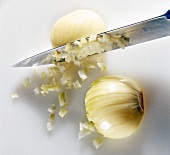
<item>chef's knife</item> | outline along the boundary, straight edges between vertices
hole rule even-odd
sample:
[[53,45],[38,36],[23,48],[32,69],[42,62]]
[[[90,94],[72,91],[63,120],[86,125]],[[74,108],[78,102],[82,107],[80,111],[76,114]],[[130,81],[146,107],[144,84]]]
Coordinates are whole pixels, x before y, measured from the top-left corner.
[[[168,36],[170,36],[170,10],[164,14],[160,16],[153,18],[140,22],[123,27],[116,29],[115,29],[98,34],[99,35],[106,33],[108,34],[115,35],[119,34],[127,38],[129,38],[129,46],[145,42],[156,39]],[[53,56],[54,51],[58,50],[61,51],[65,48],[65,44],[64,46],[57,47],[43,52],[28,58],[19,62],[12,66],[13,67],[30,67],[36,65],[40,66],[41,65],[53,64],[52,63]],[[115,48],[111,50],[114,50],[118,48]]]

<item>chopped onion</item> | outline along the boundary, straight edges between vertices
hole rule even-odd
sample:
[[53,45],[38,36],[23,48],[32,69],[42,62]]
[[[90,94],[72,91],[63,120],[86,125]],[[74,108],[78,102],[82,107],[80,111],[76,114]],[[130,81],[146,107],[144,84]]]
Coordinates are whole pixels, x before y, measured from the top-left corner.
[[58,97],[60,106],[64,106],[66,103],[66,96],[65,92],[62,92],[58,94]]
[[23,81],[24,86],[27,88],[29,88],[31,83],[30,78],[28,77],[26,77]]
[[63,118],[65,116],[67,112],[68,111],[62,108],[59,112],[58,114]]
[[75,89],[81,88],[81,86],[78,80],[74,82],[73,85]]
[[48,131],[52,131],[52,123],[51,122],[47,122],[47,129]]
[[79,77],[83,80],[85,80],[87,77],[87,75],[84,70],[79,70],[78,73]]
[[67,81],[63,76],[60,80],[60,81],[62,85],[66,85],[67,83]]
[[79,47],[81,47],[85,44],[87,43],[87,39],[84,37],[83,36],[80,40],[80,44]]
[[96,41],[97,37],[97,35],[95,34],[91,34],[89,38],[89,42]]
[[[125,36],[118,35],[120,36],[116,35],[111,36],[110,34],[101,34],[99,35],[91,34],[88,40],[85,38],[84,37],[79,40],[74,41],[73,45],[71,46],[71,50],[69,47],[65,48],[64,52],[68,52],[67,58],[71,57],[69,58],[67,62],[70,62],[70,59],[73,61],[82,59],[87,57],[88,56],[98,53],[104,53],[102,52],[111,50],[117,46],[123,48],[123,50],[125,46],[128,45],[129,41],[129,39],[124,37]],[[60,60],[58,59],[61,58],[60,54],[63,55],[63,52],[62,52],[57,55],[54,56],[56,56],[56,60]],[[72,56],[73,56],[75,57],[72,58]]]
[[38,72],[38,66],[37,68],[38,63],[35,64],[34,63],[32,67],[33,73],[37,74]]
[[80,41],[76,40],[75,42],[74,40],[74,45],[80,46],[78,45],[80,45]]
[[55,113],[57,108],[56,104],[52,104],[52,106],[48,109],[48,113],[49,112],[54,114]]
[[93,123],[92,122],[88,122],[82,123],[80,121],[80,131],[84,129],[84,128],[91,131],[95,131],[95,127]]
[[102,145],[103,141],[103,139],[99,137],[97,137],[97,138],[93,140],[93,144],[96,149],[97,149]]
[[81,62],[79,61],[74,61],[74,65],[76,66],[80,66]]
[[79,140],[92,133],[91,132],[91,131],[87,129],[84,128],[79,132],[78,137]]
[[106,66],[102,63],[97,63],[98,67],[100,68],[102,72],[106,71]]
[[63,66],[58,66],[59,71],[62,73],[64,73],[65,69],[65,67]]
[[60,81],[62,85],[66,85],[68,81],[69,79],[70,81],[70,75],[69,75],[65,73],[64,72],[60,80]]
[[93,64],[88,64],[87,67],[88,70],[93,69],[97,66],[91,65]]
[[48,90],[48,85],[42,85],[41,88],[42,89],[41,94],[44,95],[49,93]]
[[72,59],[70,58],[72,57],[68,57],[64,60],[68,63],[70,63]]
[[55,114],[53,113],[52,112],[49,116],[49,121],[52,122],[53,122],[55,118]]
[[39,93],[40,92],[38,87],[37,86],[34,90],[35,95],[38,95]]
[[65,47],[66,52],[67,51],[73,48],[73,45],[71,43],[67,43]]
[[65,88],[67,89],[71,89],[71,88],[73,84],[71,81],[67,81],[67,86],[69,86]]
[[15,99],[13,98],[19,98],[17,93],[13,93],[11,97],[11,98]]
[[53,86],[58,86],[58,82],[57,78],[53,78],[52,80]]

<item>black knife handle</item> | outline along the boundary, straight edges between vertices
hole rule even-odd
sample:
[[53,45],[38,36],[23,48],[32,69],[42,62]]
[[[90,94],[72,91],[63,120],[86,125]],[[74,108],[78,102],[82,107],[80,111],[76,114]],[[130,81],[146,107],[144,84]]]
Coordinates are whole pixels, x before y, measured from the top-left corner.
[[170,19],[170,10],[169,10],[163,15],[166,16],[167,19]]

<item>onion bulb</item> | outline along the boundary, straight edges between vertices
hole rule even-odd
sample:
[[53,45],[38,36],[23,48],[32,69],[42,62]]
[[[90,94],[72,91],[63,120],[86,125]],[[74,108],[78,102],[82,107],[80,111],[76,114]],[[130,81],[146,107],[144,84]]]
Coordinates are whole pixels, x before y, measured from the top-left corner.
[[85,102],[86,112],[88,120],[94,123],[94,125],[99,133],[100,133],[105,137],[115,139],[119,139],[127,137],[134,133],[139,125],[142,119],[143,113],[144,115],[143,95],[142,91],[138,83],[132,79],[127,77],[121,76],[108,76],[97,79],[91,86],[91,87],[86,94]]
[[82,36],[87,37],[85,36],[90,36],[91,34],[95,34],[103,32],[106,28],[105,27],[104,21],[102,19],[98,14],[93,11],[87,10],[77,10],[57,20],[52,29],[50,37],[51,42],[53,47],[57,47],[81,38]]

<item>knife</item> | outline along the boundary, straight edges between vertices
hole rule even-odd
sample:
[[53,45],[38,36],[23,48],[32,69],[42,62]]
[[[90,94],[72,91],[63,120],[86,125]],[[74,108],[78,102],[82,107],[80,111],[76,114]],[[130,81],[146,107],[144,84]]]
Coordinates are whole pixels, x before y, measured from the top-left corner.
[[[141,22],[136,23],[126,26],[108,31],[98,34],[99,35],[106,33],[106,34],[115,35],[121,35],[127,38],[129,38],[129,44],[128,46],[134,45],[152,40],[168,36],[170,36],[170,10],[169,10],[164,14]],[[60,51],[64,50],[65,46],[64,44],[63,46],[57,47],[43,52],[33,56],[25,59],[13,65],[12,67],[30,67],[35,65],[38,66],[52,64],[53,55],[55,51]],[[117,47],[113,49],[112,50],[118,49]]]

